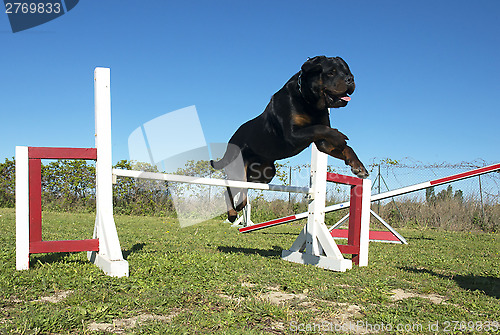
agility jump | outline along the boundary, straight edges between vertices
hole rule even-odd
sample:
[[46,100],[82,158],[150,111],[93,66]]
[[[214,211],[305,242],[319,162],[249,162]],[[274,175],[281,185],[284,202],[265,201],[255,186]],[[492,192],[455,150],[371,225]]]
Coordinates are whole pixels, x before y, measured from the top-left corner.
[[[30,254],[40,253],[88,251],[88,259],[100,268],[108,275],[118,277],[129,276],[129,265],[122,254],[113,216],[112,189],[113,175],[126,177],[241,188],[303,193],[309,194],[310,200],[307,223],[290,249],[283,251],[282,256],[285,260],[305,264],[313,264],[320,267],[336,271],[345,271],[351,268],[353,262],[365,267],[368,263],[369,202],[370,180],[338,175],[329,177],[333,181],[352,185],[351,218],[355,222],[350,230],[350,240],[348,246],[337,246],[324,223],[327,170],[327,155],[321,152],[313,145],[311,157],[311,187],[299,187],[195,177],[127,170],[112,169],[111,128],[110,68],[96,68],[94,74],[95,114],[95,148],[41,148],[20,146],[16,147],[16,270],[25,270],[29,268]],[[43,241],[42,236],[41,175],[40,171],[41,159],[87,159],[96,161],[96,220],[92,239],[73,241]],[[353,259],[345,259],[341,253],[353,254]]]

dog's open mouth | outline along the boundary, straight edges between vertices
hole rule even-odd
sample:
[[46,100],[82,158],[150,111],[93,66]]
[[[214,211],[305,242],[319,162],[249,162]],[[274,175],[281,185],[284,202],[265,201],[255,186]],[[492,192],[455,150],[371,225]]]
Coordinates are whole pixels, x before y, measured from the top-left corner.
[[346,93],[344,93],[339,96],[327,91],[325,91],[325,95],[327,102],[327,104],[331,107],[341,107],[346,106],[347,102],[351,101],[351,97]]

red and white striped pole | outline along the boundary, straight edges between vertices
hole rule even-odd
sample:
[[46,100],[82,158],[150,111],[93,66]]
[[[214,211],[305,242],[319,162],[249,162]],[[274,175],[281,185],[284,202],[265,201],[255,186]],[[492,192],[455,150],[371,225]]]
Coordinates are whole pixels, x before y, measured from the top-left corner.
[[[429,181],[401,188],[390,191],[377,194],[371,196],[371,201],[376,201],[417,191],[431,187],[469,178],[500,170],[500,163],[499,163],[461,173],[455,174],[450,176]],[[307,212],[297,214],[284,217],[256,224],[252,226],[240,228],[239,231],[242,233],[250,232],[275,226],[306,218],[307,216]],[[325,207],[325,212],[330,212],[350,207],[350,201]]]

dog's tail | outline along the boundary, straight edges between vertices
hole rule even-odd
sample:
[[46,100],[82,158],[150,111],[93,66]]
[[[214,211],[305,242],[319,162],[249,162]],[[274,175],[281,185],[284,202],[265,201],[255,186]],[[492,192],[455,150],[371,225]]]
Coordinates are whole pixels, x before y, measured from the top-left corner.
[[226,165],[225,163],[224,165],[223,159],[222,159],[218,161],[210,160],[211,167],[217,170],[219,170],[223,169]]
[[238,156],[240,155],[241,151],[239,147],[233,144],[229,143],[227,147],[226,151],[222,159],[218,160],[219,161],[210,160],[210,163],[213,168],[217,170],[220,170],[224,168],[237,159]]

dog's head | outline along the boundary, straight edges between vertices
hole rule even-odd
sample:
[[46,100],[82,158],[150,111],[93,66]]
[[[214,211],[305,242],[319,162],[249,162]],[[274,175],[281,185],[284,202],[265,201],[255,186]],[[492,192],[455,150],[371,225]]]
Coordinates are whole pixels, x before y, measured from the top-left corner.
[[317,56],[308,60],[302,65],[299,77],[299,88],[300,92],[308,102],[313,103],[320,109],[327,108],[334,108],[345,107],[350,99],[349,95],[353,94],[355,87],[354,78],[346,62],[341,57],[333,57]]

